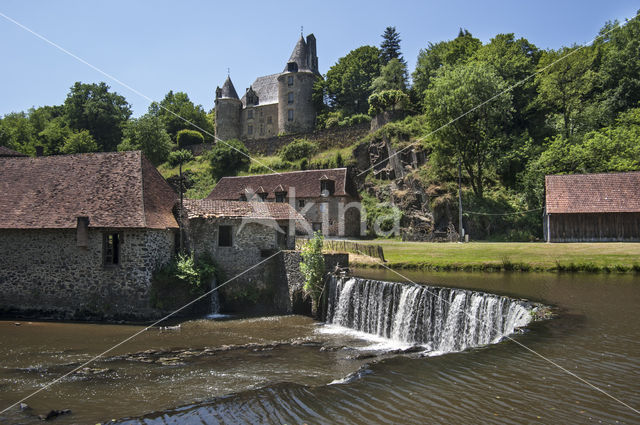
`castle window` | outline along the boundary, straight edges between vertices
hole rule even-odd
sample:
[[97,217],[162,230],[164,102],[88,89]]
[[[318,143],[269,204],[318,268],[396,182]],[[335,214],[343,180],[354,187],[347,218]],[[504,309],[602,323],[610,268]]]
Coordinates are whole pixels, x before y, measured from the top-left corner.
[[273,117],[269,116],[267,118],[267,124],[272,124],[272,118]]
[[288,109],[288,121],[293,121],[294,119],[294,112],[291,108],[289,111]]
[[287,80],[288,86],[293,86],[294,82],[294,77],[292,76],[288,76]]
[[253,133],[253,127],[252,125],[248,125],[247,129],[247,133],[248,135],[252,135]]
[[293,104],[294,102],[294,96],[293,92],[289,92],[288,95],[288,104]]
[[232,247],[232,226],[226,225],[220,225],[218,235],[218,247]]
[[253,109],[249,109],[247,112],[247,118],[249,119],[253,119],[254,115],[254,113]]
[[264,135],[264,126],[262,123],[260,126],[260,135]]
[[289,62],[288,65],[288,72],[297,72],[298,70],[298,66],[296,62]]

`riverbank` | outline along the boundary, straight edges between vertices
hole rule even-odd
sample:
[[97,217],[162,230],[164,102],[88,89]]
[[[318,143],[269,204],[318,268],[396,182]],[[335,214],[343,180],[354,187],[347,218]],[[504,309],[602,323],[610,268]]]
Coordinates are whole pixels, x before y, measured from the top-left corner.
[[384,240],[361,243],[382,245],[386,262],[364,255],[350,254],[350,265],[356,267],[364,267],[425,270],[442,271],[526,271],[616,273],[640,273],[640,243],[493,243],[489,242],[449,243],[410,242]]

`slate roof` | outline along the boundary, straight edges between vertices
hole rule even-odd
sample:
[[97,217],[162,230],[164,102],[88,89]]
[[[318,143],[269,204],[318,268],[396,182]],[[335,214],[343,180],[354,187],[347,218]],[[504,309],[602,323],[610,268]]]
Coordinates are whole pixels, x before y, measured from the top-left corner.
[[288,68],[288,63],[294,62],[297,63],[299,71],[306,70],[310,70],[309,66],[307,62],[308,54],[308,48],[303,36],[301,35],[296,45],[293,50],[285,68],[283,72],[287,72]]
[[0,157],[26,157],[27,155],[21,153],[8,148],[3,146],[0,146]]
[[545,177],[546,195],[546,211],[551,214],[560,213],[603,213],[640,212],[640,172],[582,174],[566,175],[551,175]]
[[172,211],[176,198],[176,194],[153,166],[139,151],[114,153],[99,153],[38,157],[0,158],[0,229],[76,228],[78,215],[89,217],[89,228],[148,228],[161,229],[178,227]]
[[220,200],[205,200],[185,200],[184,205],[188,218],[211,218],[215,217],[226,218],[241,218],[262,219],[285,220],[292,219],[298,221],[305,221],[303,217],[287,203],[263,202],[251,202]]
[[[264,105],[278,103],[278,83],[277,79],[280,73],[259,77],[255,80],[251,87],[257,95],[259,101],[258,105]],[[244,108],[246,105],[246,93],[244,94],[241,100]]]
[[233,177],[222,177],[206,199],[213,200],[238,200],[241,193],[253,193],[268,192],[267,200],[275,199],[276,187],[279,192],[282,186],[289,196],[293,193],[291,188],[295,188],[295,197],[300,198],[306,198],[321,197],[321,186],[320,181],[324,179],[330,179],[335,181],[335,190],[333,196],[355,196],[355,190],[351,188],[347,179],[347,168],[339,168],[335,169],[311,170],[273,174]]
[[227,78],[224,83],[221,90],[221,98],[227,98],[238,99],[238,95],[232,82],[229,76],[227,76]]

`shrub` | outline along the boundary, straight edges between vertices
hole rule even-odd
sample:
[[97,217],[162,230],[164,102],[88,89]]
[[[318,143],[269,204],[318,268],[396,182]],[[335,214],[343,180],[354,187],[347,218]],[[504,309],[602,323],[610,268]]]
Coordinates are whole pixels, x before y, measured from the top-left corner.
[[393,110],[401,110],[406,109],[409,104],[409,97],[403,92],[399,90],[385,90],[378,93],[375,93],[370,96],[368,100],[369,104],[369,108],[368,112],[370,116],[375,116],[386,111]]
[[204,143],[204,137],[199,131],[187,129],[182,130],[178,131],[176,138],[179,148],[183,148],[187,146]]
[[310,240],[302,247],[300,269],[305,279],[304,286],[305,291],[310,294],[314,305],[317,306],[323,289],[323,279],[325,271],[324,257],[322,251],[324,238],[320,232],[316,232]]
[[279,155],[284,161],[289,161],[291,162],[300,160],[311,157],[315,153],[316,149],[315,145],[309,141],[305,139],[298,139],[289,144],[285,146],[280,150]]
[[242,142],[234,139],[231,139],[223,142],[217,142],[208,154],[208,158],[210,162],[212,175],[217,180],[222,177],[236,175],[239,171],[248,169],[250,163],[249,152]]

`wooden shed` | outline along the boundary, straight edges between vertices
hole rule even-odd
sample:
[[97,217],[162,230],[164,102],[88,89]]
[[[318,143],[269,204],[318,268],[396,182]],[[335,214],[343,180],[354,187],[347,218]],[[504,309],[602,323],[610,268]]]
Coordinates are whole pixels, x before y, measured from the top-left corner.
[[640,172],[626,172],[622,173],[613,173],[558,175],[545,176],[546,199],[543,225],[545,241],[550,242],[600,242],[623,241],[640,241]]

